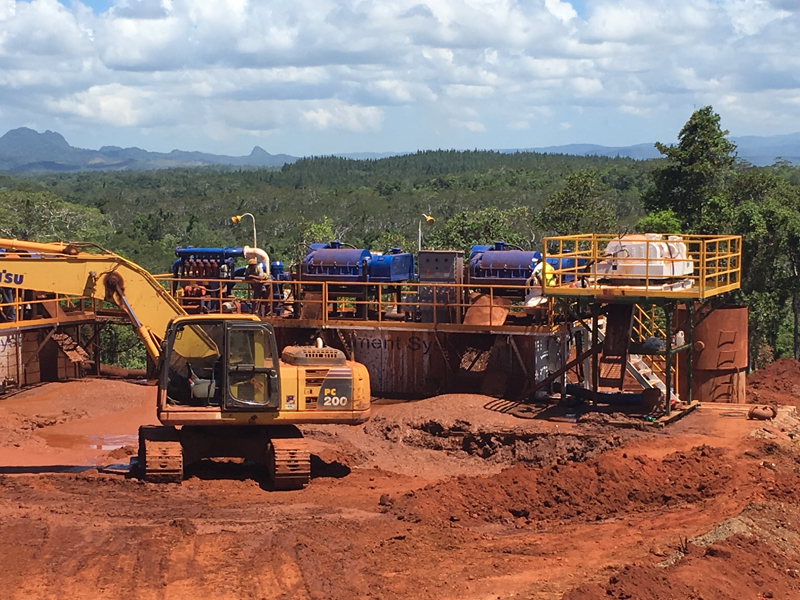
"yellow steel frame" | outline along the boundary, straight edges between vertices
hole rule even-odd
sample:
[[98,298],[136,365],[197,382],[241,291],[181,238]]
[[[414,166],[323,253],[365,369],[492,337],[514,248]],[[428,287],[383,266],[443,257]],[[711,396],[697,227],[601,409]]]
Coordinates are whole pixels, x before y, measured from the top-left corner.
[[[634,309],[632,332],[631,337],[631,341],[636,342],[643,342],[650,337],[656,337],[663,340],[667,339],[668,334],[658,322],[659,317],[656,313],[656,305],[645,308],[637,304]],[[643,355],[642,358],[648,365],[662,380],[665,376],[666,362],[666,358],[662,355]],[[677,362],[671,366],[673,381],[678,381],[678,365]]]
[[[522,316],[529,310],[519,301],[509,303],[501,293],[507,294],[510,289],[517,291],[520,298],[530,289],[526,286],[441,283],[403,283],[282,281],[264,280],[266,289],[278,284],[283,292],[288,292],[289,300],[274,300],[269,291],[266,298],[253,299],[251,284],[245,280],[184,278],[176,279],[171,275],[155,275],[166,289],[198,283],[208,290],[203,296],[176,296],[176,300],[189,312],[201,305],[205,312],[222,312],[222,303],[234,300],[244,300],[252,303],[254,312],[270,322],[284,326],[333,328],[338,327],[380,327],[390,329],[434,329],[442,331],[528,333],[544,333],[561,331],[567,324],[554,322],[553,300],[549,299],[537,309],[545,318],[537,325],[505,325],[505,318],[492,321],[495,309],[507,309],[510,315]],[[488,304],[481,306],[488,312],[489,324],[467,325],[460,322],[471,305],[470,294],[478,290],[488,297]],[[415,313],[423,309],[429,310],[433,320],[424,323],[390,318],[387,314],[401,315],[405,312]],[[281,305],[293,305],[296,311],[302,305],[306,311],[311,308],[319,316],[315,318],[301,318],[299,314],[283,314],[278,310]],[[439,315],[441,309],[447,309],[458,318],[442,322]],[[420,288],[429,288],[430,301],[426,302],[420,296]],[[232,284],[231,294],[225,293],[223,288]],[[441,301],[445,297],[454,297],[454,301]],[[401,295],[399,303],[396,292],[399,288]]]
[[[545,259],[574,260],[572,264],[555,268],[552,273],[555,283],[544,281],[544,295],[559,296],[633,297],[676,299],[704,299],[740,288],[741,282],[741,236],[727,235],[683,235],[672,241],[665,235],[657,240],[636,240],[647,245],[645,257],[609,256],[606,250],[610,243],[620,241],[620,236],[612,234],[582,234],[578,235],[548,237],[543,240],[543,255]],[[665,243],[685,243],[687,258],[651,258],[656,246]],[[667,265],[673,268],[685,259],[693,262],[692,274],[677,276],[662,276],[657,268]],[[620,267],[644,266],[644,273],[634,276],[609,272],[604,269],[611,262]]]

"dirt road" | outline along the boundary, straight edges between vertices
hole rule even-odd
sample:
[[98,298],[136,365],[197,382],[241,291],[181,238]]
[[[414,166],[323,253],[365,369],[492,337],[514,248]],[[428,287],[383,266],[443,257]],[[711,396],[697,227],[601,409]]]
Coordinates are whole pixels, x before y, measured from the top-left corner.
[[43,386],[0,401],[0,594],[2,598],[304,599],[519,598],[539,599],[662,598],[800,598],[800,457],[798,421],[784,410],[774,422],[748,422],[741,412],[704,408],[662,431],[648,431],[522,418],[507,412],[508,407],[481,396],[445,396],[413,403],[378,404],[373,421],[361,427],[308,427],[313,457],[313,481],[303,492],[273,492],[261,471],[246,464],[201,463],[181,485],[154,485],[93,468],[128,461],[138,425],[155,422],[153,388],[120,381],[87,380]]

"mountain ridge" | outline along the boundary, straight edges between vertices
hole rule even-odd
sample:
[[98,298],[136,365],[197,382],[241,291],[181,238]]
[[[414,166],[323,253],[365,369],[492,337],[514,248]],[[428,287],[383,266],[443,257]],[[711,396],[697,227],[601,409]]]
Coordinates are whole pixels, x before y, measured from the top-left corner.
[[[102,170],[151,170],[167,168],[210,166],[215,165],[265,167],[277,167],[296,161],[300,158],[286,154],[270,154],[257,144],[247,156],[233,156],[175,149],[168,153],[148,151],[137,147],[104,146],[97,150],[72,147],[61,134],[50,130],[40,133],[24,126],[9,131],[0,138],[0,171],[33,171],[58,172]],[[769,165],[780,159],[800,165],[800,132],[770,136],[743,136],[730,138],[737,146],[737,156],[757,166]],[[643,143],[627,146],[612,147],[593,144],[571,144],[546,147],[496,150],[502,153],[529,152],[577,155],[619,156],[642,160],[661,157],[653,144]],[[369,159],[373,160],[406,154],[408,152],[358,152],[336,156],[358,160]]]

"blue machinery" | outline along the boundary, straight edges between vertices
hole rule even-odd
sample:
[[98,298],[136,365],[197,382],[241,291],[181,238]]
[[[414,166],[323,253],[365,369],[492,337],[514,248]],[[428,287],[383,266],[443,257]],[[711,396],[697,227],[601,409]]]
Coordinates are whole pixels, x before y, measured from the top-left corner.
[[409,253],[403,253],[400,248],[395,248],[387,255],[378,254],[374,255],[368,250],[344,247],[337,240],[326,244],[320,243],[311,244],[308,252],[301,263],[299,280],[319,282],[354,282],[397,283],[415,279],[414,257]]
[[[328,243],[312,243],[300,264],[299,272],[293,278],[285,270],[282,262],[271,262],[270,273],[273,279],[283,281],[294,279],[300,281],[349,283],[347,282],[400,283],[417,279],[414,256],[395,247],[389,254],[372,254],[369,250],[347,247],[336,241]],[[532,276],[537,265],[541,260],[541,253],[509,247],[505,242],[499,241],[491,245],[474,245],[470,253],[465,281],[469,283],[488,285],[524,285]],[[178,279],[231,279],[244,276],[243,266],[236,267],[236,259],[244,258],[244,249],[240,247],[212,248],[176,248],[177,259],[173,264],[173,278]],[[573,259],[561,258],[562,268],[567,262],[574,263]],[[549,259],[555,268],[559,265],[558,259]]]
[[[541,259],[541,253],[511,247],[501,240],[492,245],[473,245],[466,268],[458,251],[424,251],[420,253],[418,266],[413,255],[395,247],[389,254],[374,254],[368,250],[347,246],[338,241],[327,243],[312,243],[300,263],[290,272],[285,272],[283,263],[272,262],[266,278],[266,265],[260,262],[258,267],[272,289],[272,294],[259,293],[262,300],[271,296],[274,302],[283,300],[282,282],[289,282],[303,285],[293,291],[296,297],[322,304],[320,284],[326,284],[325,294],[328,300],[354,298],[363,302],[380,294],[394,294],[398,306],[401,302],[402,285],[419,282],[416,299],[421,304],[438,304],[436,322],[459,323],[469,303],[464,285],[484,293],[489,285],[495,297],[524,297],[526,289],[539,284],[533,275]],[[237,260],[252,258],[254,252],[262,252],[247,247],[205,248],[176,248],[177,259],[173,265],[173,294],[177,291],[180,281],[188,281],[182,292],[185,296],[230,296],[236,282],[246,279],[246,266],[237,265]],[[432,322],[435,317],[423,308],[404,312],[406,319]],[[459,306],[458,310],[440,310],[444,305]],[[364,317],[363,306],[357,306],[358,319]],[[561,258],[561,264],[574,260]],[[438,292],[427,284],[439,286]],[[560,259],[551,259],[557,267]],[[444,288],[448,283],[458,286]]]
[[[510,283],[517,285],[523,285],[532,279],[536,267],[541,260],[541,253],[537,251],[525,251],[521,249],[509,248],[505,242],[499,241],[490,246],[482,245],[474,245],[471,250],[467,270],[467,283],[490,285],[506,285]],[[519,290],[513,290],[513,294],[518,294]]]

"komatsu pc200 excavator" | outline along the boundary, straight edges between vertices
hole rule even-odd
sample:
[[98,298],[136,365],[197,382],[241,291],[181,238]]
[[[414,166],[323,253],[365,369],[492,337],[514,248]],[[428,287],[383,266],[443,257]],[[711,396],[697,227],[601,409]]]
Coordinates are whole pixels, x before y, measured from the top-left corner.
[[361,424],[370,417],[370,380],[365,366],[345,359],[343,352],[330,347],[288,346],[279,354],[272,326],[253,315],[234,314],[188,315],[175,300],[146,270],[115,254],[91,244],[40,243],[0,238],[0,262],[3,270],[2,287],[86,297],[112,302],[124,310],[159,370],[157,414],[162,426],[142,426],[139,431],[138,468],[144,479],[156,482],[181,482],[185,466],[205,457],[239,457],[266,464],[276,489],[300,489],[310,480],[310,454],[297,424]]

